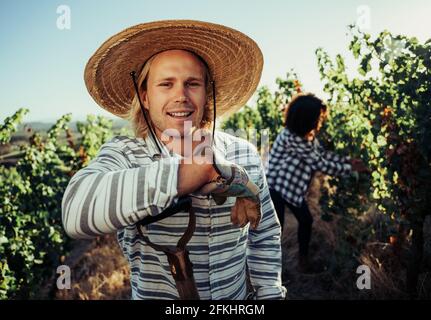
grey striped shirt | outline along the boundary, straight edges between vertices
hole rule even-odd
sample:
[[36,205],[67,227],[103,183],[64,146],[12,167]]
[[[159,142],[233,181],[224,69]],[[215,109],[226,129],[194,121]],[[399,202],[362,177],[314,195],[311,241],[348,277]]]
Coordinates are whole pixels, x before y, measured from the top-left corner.
[[[86,167],[77,172],[71,179],[63,197],[62,208],[63,225],[68,235],[74,238],[91,238],[99,235],[117,232],[119,243],[130,265],[132,293],[132,299],[178,299],[178,295],[165,253],[154,250],[139,238],[135,224],[145,216],[158,214],[178,200],[177,188],[180,157],[172,153],[154,162],[152,156],[158,152],[151,138],[146,139],[117,136],[102,146],[96,158]],[[280,225],[273,207],[260,158],[254,146],[242,139],[217,131],[215,141],[218,148],[223,151],[227,159],[244,167],[261,190],[262,220],[257,230],[249,230],[249,224],[242,228],[232,225],[230,212],[236,198],[230,198],[222,205],[217,205],[210,196],[191,195],[196,215],[196,230],[187,247],[189,251],[200,299],[245,299],[247,295],[246,288],[246,264],[250,273],[250,278],[258,299],[283,299],[287,290],[281,285],[281,266]],[[188,225],[188,212],[181,212],[147,226],[144,231],[152,242],[162,245],[175,246]]]

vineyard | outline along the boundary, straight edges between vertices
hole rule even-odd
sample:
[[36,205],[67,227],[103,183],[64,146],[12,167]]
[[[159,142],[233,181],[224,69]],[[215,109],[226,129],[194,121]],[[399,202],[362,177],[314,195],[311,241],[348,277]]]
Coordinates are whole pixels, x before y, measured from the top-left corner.
[[[288,212],[282,241],[283,251],[283,280],[290,298],[343,299],[431,298],[431,186],[431,40],[421,44],[417,39],[383,32],[374,39],[352,27],[349,48],[358,65],[356,77],[349,76],[343,56],[330,57],[322,48],[315,51],[324,91],[328,94],[329,117],[318,137],[328,149],[363,160],[371,170],[369,174],[352,174],[346,178],[334,178],[319,174],[314,177],[308,200],[315,219],[311,249],[314,263],[322,266],[324,271],[315,275],[300,275],[291,267],[297,250],[295,221]],[[71,114],[64,115],[46,132],[40,133],[24,127],[24,142],[17,146],[16,137],[18,128],[28,111],[22,108],[0,125],[0,142],[2,149],[16,157],[17,161],[3,161],[0,170],[0,299],[58,298],[63,299],[128,298],[123,289],[105,296],[88,294],[98,288],[97,283],[80,292],[75,285],[70,294],[55,291],[56,267],[70,260],[71,254],[84,245],[80,242],[72,241],[64,233],[61,222],[61,202],[64,191],[71,176],[90,161],[103,143],[116,134],[130,134],[126,128],[113,130],[112,121],[102,117],[88,116],[87,121],[77,123],[76,130],[70,130]],[[242,110],[223,122],[222,129],[241,130],[246,138],[249,131],[257,132],[257,147],[262,149],[263,134],[272,144],[283,125],[283,108],[293,95],[306,89],[299,76],[292,71],[283,79],[276,79],[278,88],[274,93],[265,87],[258,89],[256,106],[245,106]],[[127,280],[127,271],[120,250],[112,249],[112,238],[97,238],[75,261],[80,262],[72,272],[86,271],[89,276],[99,272],[116,277],[120,289]],[[362,264],[371,269],[371,290],[360,290],[356,287],[357,269]],[[110,265],[111,271],[98,269]],[[103,259],[112,261],[104,266]],[[109,254],[117,256],[110,260]]]

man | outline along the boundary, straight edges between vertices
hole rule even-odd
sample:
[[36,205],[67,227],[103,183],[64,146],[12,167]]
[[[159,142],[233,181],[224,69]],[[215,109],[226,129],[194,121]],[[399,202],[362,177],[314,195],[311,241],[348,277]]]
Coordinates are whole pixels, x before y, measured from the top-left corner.
[[[180,238],[188,238],[187,248],[193,269],[193,281],[200,299],[246,299],[248,295],[246,282],[247,268],[256,299],[284,299],[286,290],[281,283],[280,225],[272,204],[259,156],[255,148],[246,141],[214,130],[215,116],[234,112],[248,100],[255,90],[260,78],[263,63],[261,53],[254,41],[236,30],[209,23],[185,20],[152,22],[131,27],[108,39],[89,60],[85,72],[85,79],[88,90],[97,103],[114,114],[132,120],[137,138],[119,136],[104,144],[96,158],[85,168],[77,172],[67,187],[62,204],[64,229],[73,238],[86,238],[117,232],[119,243],[130,265],[133,299],[174,299],[183,298],[176,275],[178,264],[172,265],[171,257],[158,249],[175,246]],[[185,197],[191,200],[191,211],[183,210],[143,227],[137,224],[143,219],[160,217]],[[208,128],[213,127],[213,135],[208,139]],[[134,71],[140,72],[136,80]]]

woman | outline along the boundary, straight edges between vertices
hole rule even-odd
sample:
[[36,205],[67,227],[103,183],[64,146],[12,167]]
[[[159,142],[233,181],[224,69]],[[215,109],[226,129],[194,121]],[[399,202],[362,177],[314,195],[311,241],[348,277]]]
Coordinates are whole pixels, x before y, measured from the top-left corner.
[[321,146],[315,137],[325,120],[327,112],[327,107],[322,100],[309,93],[301,93],[294,97],[286,109],[285,116],[285,127],[276,139],[269,155],[269,164],[267,172],[267,178],[272,200],[282,227],[284,223],[285,204],[294,215],[298,222],[299,261],[298,266],[301,272],[312,272],[308,257],[309,245],[311,237],[313,219],[305,199],[314,172],[319,171],[329,175],[345,175],[353,171],[363,172],[368,170],[360,160],[342,156],[326,150]]

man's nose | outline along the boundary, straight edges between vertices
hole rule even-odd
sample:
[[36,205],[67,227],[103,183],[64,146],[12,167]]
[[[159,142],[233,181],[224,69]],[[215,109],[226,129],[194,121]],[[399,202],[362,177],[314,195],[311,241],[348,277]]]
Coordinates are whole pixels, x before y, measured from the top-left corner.
[[183,103],[188,101],[187,91],[186,90],[186,86],[181,84],[182,85],[178,85],[175,92],[175,101],[179,103]]

